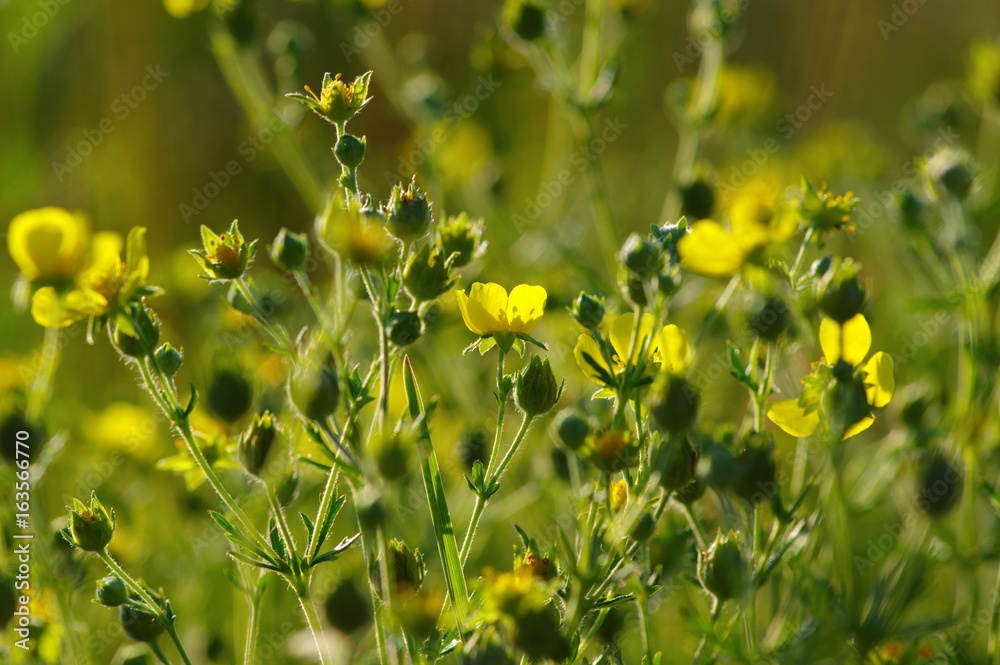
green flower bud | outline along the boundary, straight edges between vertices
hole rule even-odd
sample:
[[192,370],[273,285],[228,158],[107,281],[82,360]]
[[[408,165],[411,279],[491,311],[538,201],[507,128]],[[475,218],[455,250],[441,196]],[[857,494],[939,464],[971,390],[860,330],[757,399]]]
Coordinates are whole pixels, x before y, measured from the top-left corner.
[[647,280],[638,277],[624,269],[622,269],[619,276],[621,283],[621,292],[623,297],[630,303],[639,307],[645,307],[649,305],[649,298],[646,291]]
[[244,47],[250,46],[257,37],[259,30],[259,21],[255,3],[250,0],[233,0],[229,2],[218,4],[220,13],[229,32],[237,43]]
[[537,0],[508,0],[504,9],[504,18],[507,23],[520,38],[526,41],[533,41],[543,36],[546,29],[546,8]]
[[463,465],[467,470],[471,471],[477,461],[481,463],[485,466],[488,462],[487,455],[488,447],[492,442],[485,431],[480,428],[471,432],[464,433],[458,444],[457,454]]
[[674,265],[657,275],[657,287],[662,296],[669,298],[676,294],[680,288],[682,281],[682,272],[678,266]]
[[349,133],[344,133],[339,139],[333,151],[340,164],[349,169],[356,169],[364,160],[366,153],[366,137],[359,138]]
[[111,575],[97,582],[96,598],[96,602],[107,607],[116,607],[125,603],[128,598],[128,590],[124,581],[115,575]]
[[375,452],[375,460],[382,477],[391,482],[402,479],[407,474],[411,456],[416,444],[409,432],[399,432],[387,437],[379,444]]
[[685,437],[681,439],[668,441],[664,453],[663,466],[660,478],[660,483],[667,491],[675,491],[687,485],[694,479],[698,456],[692,445]]
[[666,375],[658,383],[655,389],[655,399],[650,410],[651,414],[658,425],[664,430],[671,433],[679,433],[685,431],[694,424],[700,401],[700,395],[688,381],[681,377],[673,375]]
[[12,464],[16,463],[18,459],[24,459],[23,455],[27,453],[29,462],[34,462],[43,446],[47,441],[46,433],[41,424],[31,423],[27,420],[24,411],[17,410],[7,413],[0,421],[0,457]]
[[278,434],[278,428],[273,414],[269,410],[254,415],[250,426],[240,438],[237,449],[240,463],[249,474],[259,477]]
[[641,279],[647,279],[654,274],[658,273],[661,266],[661,259],[659,250],[654,243],[633,233],[626,240],[619,253],[619,260],[626,269]]
[[835,265],[824,273],[822,277],[817,283],[819,307],[825,314],[837,322],[842,324],[862,311],[866,297],[866,292],[858,277],[859,266],[848,259]]
[[[836,379],[828,388],[824,394],[824,405],[834,430],[844,430],[857,423],[870,414],[871,408],[867,398],[865,387],[861,378],[851,376],[845,380]],[[839,367],[835,366],[834,371],[836,376]]]
[[515,645],[527,654],[528,658],[534,660],[549,659],[559,663],[565,660],[570,656],[570,646],[568,641],[559,631],[556,619],[545,608],[526,611],[515,618]]
[[133,310],[132,321],[134,329],[134,334],[127,332],[119,325],[114,329],[114,342],[119,351],[127,356],[135,358],[143,358],[153,353],[159,340],[160,332],[160,324],[158,319],[146,306],[141,305]]
[[704,494],[707,486],[704,480],[696,476],[693,480],[681,488],[675,491],[674,498],[683,504],[689,506],[701,498]]
[[138,642],[152,643],[166,630],[155,614],[130,604],[122,604],[119,609],[119,620],[126,634],[132,639]]
[[604,298],[600,298],[593,296],[581,291],[579,295],[575,298],[570,308],[570,314],[575,321],[588,330],[596,330],[602,322],[606,313]]
[[289,394],[292,402],[303,418],[313,421],[323,421],[335,412],[339,401],[340,393],[339,377],[332,357],[323,364],[306,361],[289,379]]
[[[403,542],[393,538],[389,543],[386,551],[392,589],[397,593],[403,594],[416,593],[422,585],[425,576],[426,568],[419,548],[412,550]],[[369,572],[377,593],[381,597],[380,561],[372,559]]]
[[205,394],[206,406],[210,413],[227,423],[232,424],[238,421],[249,412],[252,407],[254,399],[254,387],[252,382],[242,370],[233,368],[217,368],[211,376]]
[[555,420],[554,427],[561,441],[572,450],[576,450],[583,446],[591,430],[590,424],[582,414],[574,409],[565,409],[558,414]]
[[904,226],[910,229],[924,229],[923,216],[926,207],[923,201],[911,190],[907,189],[898,196],[896,202],[899,216]]
[[699,220],[711,217],[715,204],[715,195],[714,188],[706,179],[699,177],[686,184],[681,185],[679,189],[681,197],[681,212],[683,216],[693,220]]
[[971,191],[974,182],[972,158],[968,153],[963,150],[947,147],[938,151],[928,159],[925,165],[925,172],[933,191],[941,198],[945,198],[949,195],[960,200],[965,199]]
[[731,531],[725,535],[719,534],[707,550],[698,552],[697,575],[701,585],[720,602],[740,596],[746,580],[746,564],[742,556],[738,534]]
[[739,477],[739,472],[735,458],[729,448],[718,443],[712,443],[703,448],[704,458],[707,463],[707,473],[705,478],[707,485],[718,491],[728,490],[734,487]]
[[183,356],[182,352],[174,348],[169,342],[160,346],[156,352],[156,362],[160,368],[167,377],[172,377],[176,375],[182,364],[183,360]]
[[390,340],[396,345],[400,347],[406,346],[416,341],[423,333],[423,323],[418,313],[413,311],[402,311],[395,314],[390,318],[387,327],[387,332]]
[[285,271],[296,271],[302,269],[309,254],[309,241],[306,234],[296,234],[283,227],[279,232],[269,250],[270,258],[275,265]]
[[424,193],[412,181],[405,190],[400,183],[395,185],[385,209],[387,228],[393,235],[402,240],[412,240],[423,236],[429,229],[432,217],[431,206]]
[[514,391],[515,402],[519,409],[529,416],[541,415],[552,409],[558,401],[562,393],[563,385],[559,384],[547,358],[543,361],[539,355],[533,355],[527,367],[518,373],[515,380]]
[[753,333],[757,335],[761,340],[772,342],[778,339],[787,328],[790,322],[789,309],[788,305],[779,297],[771,297],[766,299],[761,307],[750,316],[748,324]]
[[102,552],[112,539],[116,525],[114,511],[109,512],[97,498],[93,491],[88,505],[75,498],[70,509],[69,527],[64,531],[64,535],[69,542],[82,550],[90,552]]
[[387,516],[384,506],[379,495],[373,489],[363,493],[359,493],[356,499],[355,504],[356,511],[359,523],[363,526],[373,529],[384,524]]
[[372,619],[372,609],[366,597],[359,592],[355,583],[351,578],[346,578],[333,593],[328,596],[324,604],[325,614],[330,625],[335,629],[343,634],[348,635],[362,628],[370,623]]
[[238,288],[234,282],[228,287],[226,294],[226,302],[235,310],[246,315],[252,315],[254,311],[253,306],[247,301],[245,297]]
[[964,484],[964,476],[960,469],[956,469],[946,457],[939,451],[933,451],[921,465],[917,499],[917,504],[920,510],[931,517],[941,517],[951,511],[960,501]]
[[448,291],[454,283],[446,258],[439,250],[429,245],[425,245],[410,256],[403,273],[403,282],[408,291],[420,302],[433,300]]
[[484,229],[484,223],[482,219],[470,219],[465,212],[460,215],[449,217],[445,223],[439,225],[436,234],[436,243],[446,260],[451,260],[451,265],[457,269],[467,265],[485,251],[486,245],[482,240]]
[[776,495],[778,488],[776,481],[776,466],[773,457],[773,437],[765,433],[751,432],[744,440],[747,446],[736,458],[737,473],[733,489],[737,496],[751,504],[760,503]]
[[810,274],[816,277],[823,277],[833,265],[833,257],[827,255],[815,260],[810,267]]

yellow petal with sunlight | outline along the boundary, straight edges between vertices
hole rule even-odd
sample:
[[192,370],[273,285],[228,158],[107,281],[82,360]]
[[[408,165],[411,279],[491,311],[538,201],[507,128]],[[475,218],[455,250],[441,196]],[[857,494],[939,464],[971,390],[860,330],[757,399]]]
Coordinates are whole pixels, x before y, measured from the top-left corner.
[[72,278],[79,267],[81,256],[87,243],[87,226],[84,217],[56,207],[47,207],[21,213],[12,220],[8,230],[8,249],[12,258],[24,276],[31,280],[38,278]]
[[599,346],[596,340],[588,334],[581,334],[574,349],[574,356],[581,369],[589,379],[601,385],[604,385],[604,381],[596,368],[587,360],[587,356],[610,376],[615,375],[604,360]]
[[867,416],[861,420],[848,428],[844,435],[843,440],[854,436],[870,427],[874,421],[874,416]]
[[827,363],[834,364],[842,357],[851,366],[858,366],[863,362],[871,347],[871,330],[864,315],[858,314],[841,325],[832,319],[824,318],[821,322],[819,331],[820,343]]
[[33,295],[31,303],[31,313],[36,323],[47,328],[60,328],[68,326],[76,320],[72,315],[63,305],[56,290],[51,287],[44,287],[37,290]]
[[749,250],[736,236],[730,233],[720,224],[711,220],[703,220],[694,224],[689,232],[678,242],[678,250],[687,270],[707,277],[724,277],[734,275],[740,268]]
[[514,288],[507,299],[506,318],[511,332],[520,333],[529,333],[534,330],[543,314],[547,299],[547,292],[543,287],[521,284]]
[[492,283],[486,284],[474,283],[468,296],[463,291],[456,291],[459,307],[467,327],[476,334],[480,335],[507,330],[506,313],[508,299],[506,291],[499,285]]
[[[630,312],[617,316],[610,326],[609,335],[612,346],[620,362],[624,365],[628,354],[635,322],[635,314]],[[644,339],[653,333],[655,318],[652,314],[644,313],[640,319],[638,334],[631,358],[633,365],[638,356],[639,350],[642,346]],[[648,342],[647,352],[650,356],[658,350],[659,341],[659,334]]]
[[864,381],[866,388],[866,395],[869,403],[874,407],[881,408],[890,402],[894,394],[895,384],[893,372],[893,358],[884,352],[878,352],[865,364],[863,369],[866,374]]
[[773,402],[768,406],[767,415],[770,420],[788,434],[798,437],[810,436],[816,429],[819,423],[819,416],[818,409],[808,413],[799,405],[798,398]]
[[659,353],[663,369],[672,374],[680,374],[686,370],[690,348],[686,337],[681,329],[675,325],[671,324],[664,327],[662,331]]

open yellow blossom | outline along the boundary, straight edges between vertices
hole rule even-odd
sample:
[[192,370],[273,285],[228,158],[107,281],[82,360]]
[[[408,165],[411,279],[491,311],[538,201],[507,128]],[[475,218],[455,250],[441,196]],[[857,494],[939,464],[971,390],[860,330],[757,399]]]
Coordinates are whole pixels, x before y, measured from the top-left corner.
[[84,265],[89,239],[88,227],[85,217],[54,206],[22,212],[13,219],[9,227],[7,237],[9,253],[21,272],[28,280],[50,281],[71,280]]
[[768,181],[762,179],[758,182],[749,184],[740,191],[730,208],[728,229],[717,221],[707,219],[695,222],[688,233],[678,242],[678,249],[685,268],[694,273],[708,277],[726,277],[738,274],[746,262],[764,263],[758,254],[769,246],[783,243],[796,233],[799,223],[799,218],[794,208],[780,202],[780,191]]
[[811,435],[819,425],[823,414],[822,395],[833,376],[833,368],[841,359],[856,373],[860,369],[869,410],[867,415],[847,429],[843,438],[849,438],[868,428],[875,421],[870,409],[884,407],[892,398],[895,388],[892,357],[883,352],[876,352],[865,362],[871,347],[871,329],[863,315],[859,314],[840,325],[828,317],[822,320],[819,332],[820,343],[824,356],[814,373],[802,380],[806,389],[800,398],[776,401],[770,404],[767,411],[768,418],[788,434],[799,437]]
[[469,296],[459,290],[455,291],[463,319],[469,330],[481,337],[504,332],[528,334],[535,329],[544,312],[547,296],[546,290],[540,286],[520,285],[515,287],[509,295],[503,287],[494,283],[477,283],[473,284]]
[[[611,324],[608,333],[614,354],[609,365],[596,339],[589,334],[581,334],[574,349],[574,356],[586,376],[596,383],[603,385],[626,368],[623,359],[627,358],[635,320],[633,312],[619,315]],[[644,341],[649,338],[646,348],[646,360],[673,374],[681,373],[685,370],[689,352],[689,345],[683,332],[676,325],[658,326],[653,314],[644,313],[640,321],[638,335],[631,357],[631,364],[637,363]]]

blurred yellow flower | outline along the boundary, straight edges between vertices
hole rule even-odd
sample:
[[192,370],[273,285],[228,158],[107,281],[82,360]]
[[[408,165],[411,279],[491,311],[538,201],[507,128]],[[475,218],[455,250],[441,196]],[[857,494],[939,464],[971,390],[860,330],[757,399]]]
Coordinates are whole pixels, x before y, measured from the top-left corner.
[[[578,364],[588,378],[598,384],[608,385],[607,379],[612,378],[625,369],[624,359],[629,357],[628,353],[636,316],[630,312],[617,317],[610,325],[609,336],[614,353],[611,359],[613,367],[608,364],[596,339],[589,334],[581,334],[574,349],[574,355]],[[646,350],[646,360],[672,374],[681,373],[685,370],[689,353],[689,345],[683,332],[675,325],[659,326],[653,314],[644,313],[640,321],[638,335],[630,360],[630,364],[637,364],[640,351],[646,338],[650,338]]]
[[[875,421],[870,409],[883,407],[891,401],[895,388],[892,357],[883,352],[876,352],[865,362],[871,347],[871,331],[868,323],[863,315],[859,314],[840,325],[828,317],[822,320],[819,332],[820,343],[824,356],[816,372],[802,381],[807,389],[800,398],[772,402],[767,409],[767,417],[788,434],[798,437],[810,436],[819,426],[822,410],[821,391],[808,389],[820,382],[825,385],[832,376],[829,369],[842,359],[855,372],[860,368],[869,410],[868,414],[847,429],[843,438],[849,438],[867,429]],[[824,368],[828,369],[824,376],[819,373]]]
[[164,0],[164,6],[168,13],[177,18],[184,18],[191,14],[202,10],[207,4],[208,0]]
[[622,480],[614,481],[610,484],[609,493],[609,501],[611,508],[618,508],[622,506],[627,502],[628,492],[627,482],[623,479]]
[[73,279],[84,264],[88,245],[89,235],[87,221],[83,215],[55,207],[47,207],[21,213],[13,219],[9,227],[7,240],[9,253],[23,275],[29,280],[57,281]]
[[547,299],[547,291],[542,287],[522,284],[515,287],[509,296],[503,287],[494,283],[477,283],[473,284],[469,296],[459,289],[455,291],[462,317],[469,330],[480,336],[485,336],[504,332],[528,334],[533,331],[542,317]]
[[795,208],[780,201],[781,191],[771,179],[762,177],[740,189],[730,208],[728,229],[718,222],[708,219],[695,222],[688,233],[677,244],[684,268],[694,273],[708,277],[726,277],[736,275],[747,262],[764,263],[760,250],[783,243],[796,233],[800,221]]

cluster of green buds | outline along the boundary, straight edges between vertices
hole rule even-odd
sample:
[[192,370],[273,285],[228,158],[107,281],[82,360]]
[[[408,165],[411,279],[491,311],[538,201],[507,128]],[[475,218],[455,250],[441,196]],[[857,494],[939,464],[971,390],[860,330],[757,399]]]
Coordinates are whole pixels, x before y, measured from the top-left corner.
[[98,553],[103,552],[112,539],[115,529],[116,523],[113,509],[110,513],[96,497],[96,492],[92,492],[88,505],[78,499],[74,499],[73,506],[69,508],[69,524],[62,532],[63,536],[67,542],[84,551]]
[[190,251],[206,274],[205,278],[211,281],[223,281],[241,278],[246,272],[256,254],[257,240],[246,243],[238,227],[238,221],[234,220],[227,232],[218,235],[205,225],[201,226],[203,249]]
[[661,227],[653,225],[648,235],[644,237],[634,233],[625,240],[619,252],[619,278],[623,294],[628,301],[638,306],[650,305],[653,297],[657,294],[666,298],[673,296],[679,289],[681,284],[681,274],[677,244],[687,231],[687,222],[682,218],[679,223]]

